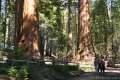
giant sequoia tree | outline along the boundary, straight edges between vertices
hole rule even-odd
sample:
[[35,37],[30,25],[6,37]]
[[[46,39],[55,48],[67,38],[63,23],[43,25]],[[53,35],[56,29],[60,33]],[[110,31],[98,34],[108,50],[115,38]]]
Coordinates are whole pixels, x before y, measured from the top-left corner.
[[91,34],[90,19],[90,15],[89,4],[89,0],[81,0],[79,1],[80,3],[80,7],[79,20],[78,35],[78,53],[80,54],[80,58],[83,60],[86,58],[90,57],[89,60],[91,57],[92,56],[94,55],[93,48],[91,41],[92,41],[91,38]]
[[25,53],[25,55],[26,55],[33,58],[40,58],[42,52],[40,48],[41,48],[39,44],[40,40],[38,30],[39,30],[38,27],[39,29],[38,18],[38,4],[37,6],[38,0],[16,0],[16,23],[15,21],[16,25],[16,43],[18,47],[22,47],[22,48]]

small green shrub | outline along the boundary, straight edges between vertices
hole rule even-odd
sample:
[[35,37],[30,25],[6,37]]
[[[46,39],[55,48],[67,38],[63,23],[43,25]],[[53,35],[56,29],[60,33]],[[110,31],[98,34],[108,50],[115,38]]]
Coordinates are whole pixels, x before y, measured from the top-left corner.
[[8,70],[8,75],[12,77],[14,77],[18,80],[29,80],[28,76],[29,74],[28,70],[28,66],[24,65],[25,66],[19,66],[15,67],[17,66],[12,67],[9,69]]
[[18,76],[20,79],[21,80],[22,77],[22,80],[29,80],[28,75],[29,75],[28,68],[26,65],[24,66],[23,66],[19,69]]
[[18,75],[18,71],[14,65],[13,68],[12,66],[9,70],[8,68],[8,75],[12,77],[17,77]]
[[24,59],[24,55],[23,52],[24,54],[24,49],[22,48],[16,48],[15,50],[15,54],[14,58],[17,59]]

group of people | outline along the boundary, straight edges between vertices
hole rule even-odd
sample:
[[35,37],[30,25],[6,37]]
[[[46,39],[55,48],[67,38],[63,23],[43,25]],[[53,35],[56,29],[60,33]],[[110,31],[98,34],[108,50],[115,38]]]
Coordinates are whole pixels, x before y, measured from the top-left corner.
[[97,72],[103,72],[104,74],[105,70],[105,60],[104,56],[100,56],[102,57],[97,57],[95,61],[95,67]]

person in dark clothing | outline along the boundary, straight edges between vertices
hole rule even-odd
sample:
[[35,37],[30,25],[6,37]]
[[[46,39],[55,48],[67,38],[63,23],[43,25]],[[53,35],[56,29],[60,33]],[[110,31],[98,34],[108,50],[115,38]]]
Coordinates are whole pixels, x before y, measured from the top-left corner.
[[105,70],[105,59],[103,57],[100,62],[100,68],[101,72],[103,72],[104,74]]
[[97,57],[96,62],[96,68],[97,72],[103,72],[104,74],[105,68],[105,60],[103,56],[99,57]]
[[98,53],[95,57],[94,63],[95,69],[98,73],[99,71],[99,61],[100,63],[99,59],[100,61]]
[[105,60],[103,56],[101,54],[100,58],[99,55],[96,55],[94,65],[95,63],[95,68],[97,72],[103,72],[104,74],[105,68]]
[[98,67],[98,72],[102,71],[101,70],[101,62],[99,58]]

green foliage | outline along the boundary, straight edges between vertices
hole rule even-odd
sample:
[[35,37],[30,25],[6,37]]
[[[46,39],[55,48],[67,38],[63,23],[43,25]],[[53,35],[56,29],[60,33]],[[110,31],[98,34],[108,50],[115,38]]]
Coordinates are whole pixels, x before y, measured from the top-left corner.
[[[111,1],[111,4],[109,3],[109,7],[108,9],[108,4],[107,2],[108,0],[96,0],[93,7],[92,8],[92,30],[93,40],[94,48],[96,52],[97,53],[102,54],[106,52],[107,53],[109,53],[106,55],[112,54],[113,57],[112,58],[110,61],[110,62],[112,65],[114,61],[115,62],[118,62],[118,57],[120,54],[119,55],[120,51],[117,49],[119,49],[120,35],[119,36],[120,28],[120,13],[119,15],[120,11],[120,0],[114,0],[109,0],[109,2]],[[113,61],[112,64],[111,61],[112,61]],[[111,14],[108,14],[109,13]]]
[[21,67],[18,73],[18,75],[20,79],[18,80],[29,80],[28,76],[29,74],[28,69],[29,68],[25,65]]
[[107,47],[107,43],[109,38],[112,38],[110,36],[114,33],[110,31],[112,31],[111,27],[112,28],[113,27],[108,24],[110,24],[108,16],[108,15],[107,0],[96,0],[94,6],[93,5],[92,16],[92,28],[93,42],[95,49],[97,52],[97,53],[101,53],[105,52],[105,51]]
[[1,17],[0,24],[0,42],[4,41],[4,37],[3,39],[4,36],[5,28],[6,25],[5,22],[5,18]]
[[18,73],[17,75],[18,71],[16,68],[17,67],[10,67],[12,68],[8,69],[8,75],[14,77],[18,77]]
[[115,27],[113,27],[114,31],[113,29],[114,32],[113,41],[112,49],[113,47],[112,52],[113,50],[113,59],[111,59],[115,62],[113,63],[119,63],[120,56],[119,58],[120,54],[119,47],[120,49],[119,45],[120,47],[120,33],[119,35],[120,31],[120,13],[119,15],[120,11],[120,0],[113,0],[112,3],[111,7],[112,11],[111,9],[112,13],[112,18],[113,24],[111,24]]
[[[6,32],[6,26],[10,25],[12,26],[11,31],[8,31],[13,33],[12,30],[13,32],[14,22],[13,24],[14,20],[13,21],[14,17],[14,12],[15,14],[14,8],[15,2],[14,4],[15,0],[6,0],[4,1],[3,2],[1,6],[0,20],[0,42],[5,42],[5,38],[6,34],[5,36]],[[7,19],[12,20],[8,22],[10,24],[7,24]],[[10,33],[9,36],[10,37],[14,35]],[[10,27],[11,26],[9,26],[9,27]],[[12,42],[13,42],[13,41],[12,40]],[[10,41],[10,43],[11,43],[11,42]]]
[[15,53],[14,58],[16,59],[20,59],[18,60],[24,59],[24,49],[20,47],[19,49],[19,47],[15,49]]
[[[52,44],[52,47],[54,47],[59,51],[64,51],[66,50],[67,38],[67,33],[64,33],[63,31],[65,26],[64,25],[62,19],[64,18],[63,13],[64,13],[63,6],[61,6],[62,4],[60,0],[55,0],[57,1],[51,0],[41,0],[40,3],[40,9],[39,7],[40,11],[39,13],[40,15],[40,20],[41,24],[40,25],[45,31],[48,30],[48,40],[50,39],[51,41],[48,42],[53,42],[51,43],[47,43],[50,45]],[[53,39],[57,38],[56,39],[56,40]]]
[[29,80],[28,75],[29,75],[28,68],[25,64],[24,66],[18,66],[20,67],[16,66],[12,66],[9,70],[8,68],[8,75],[12,77],[14,77],[18,80]]

